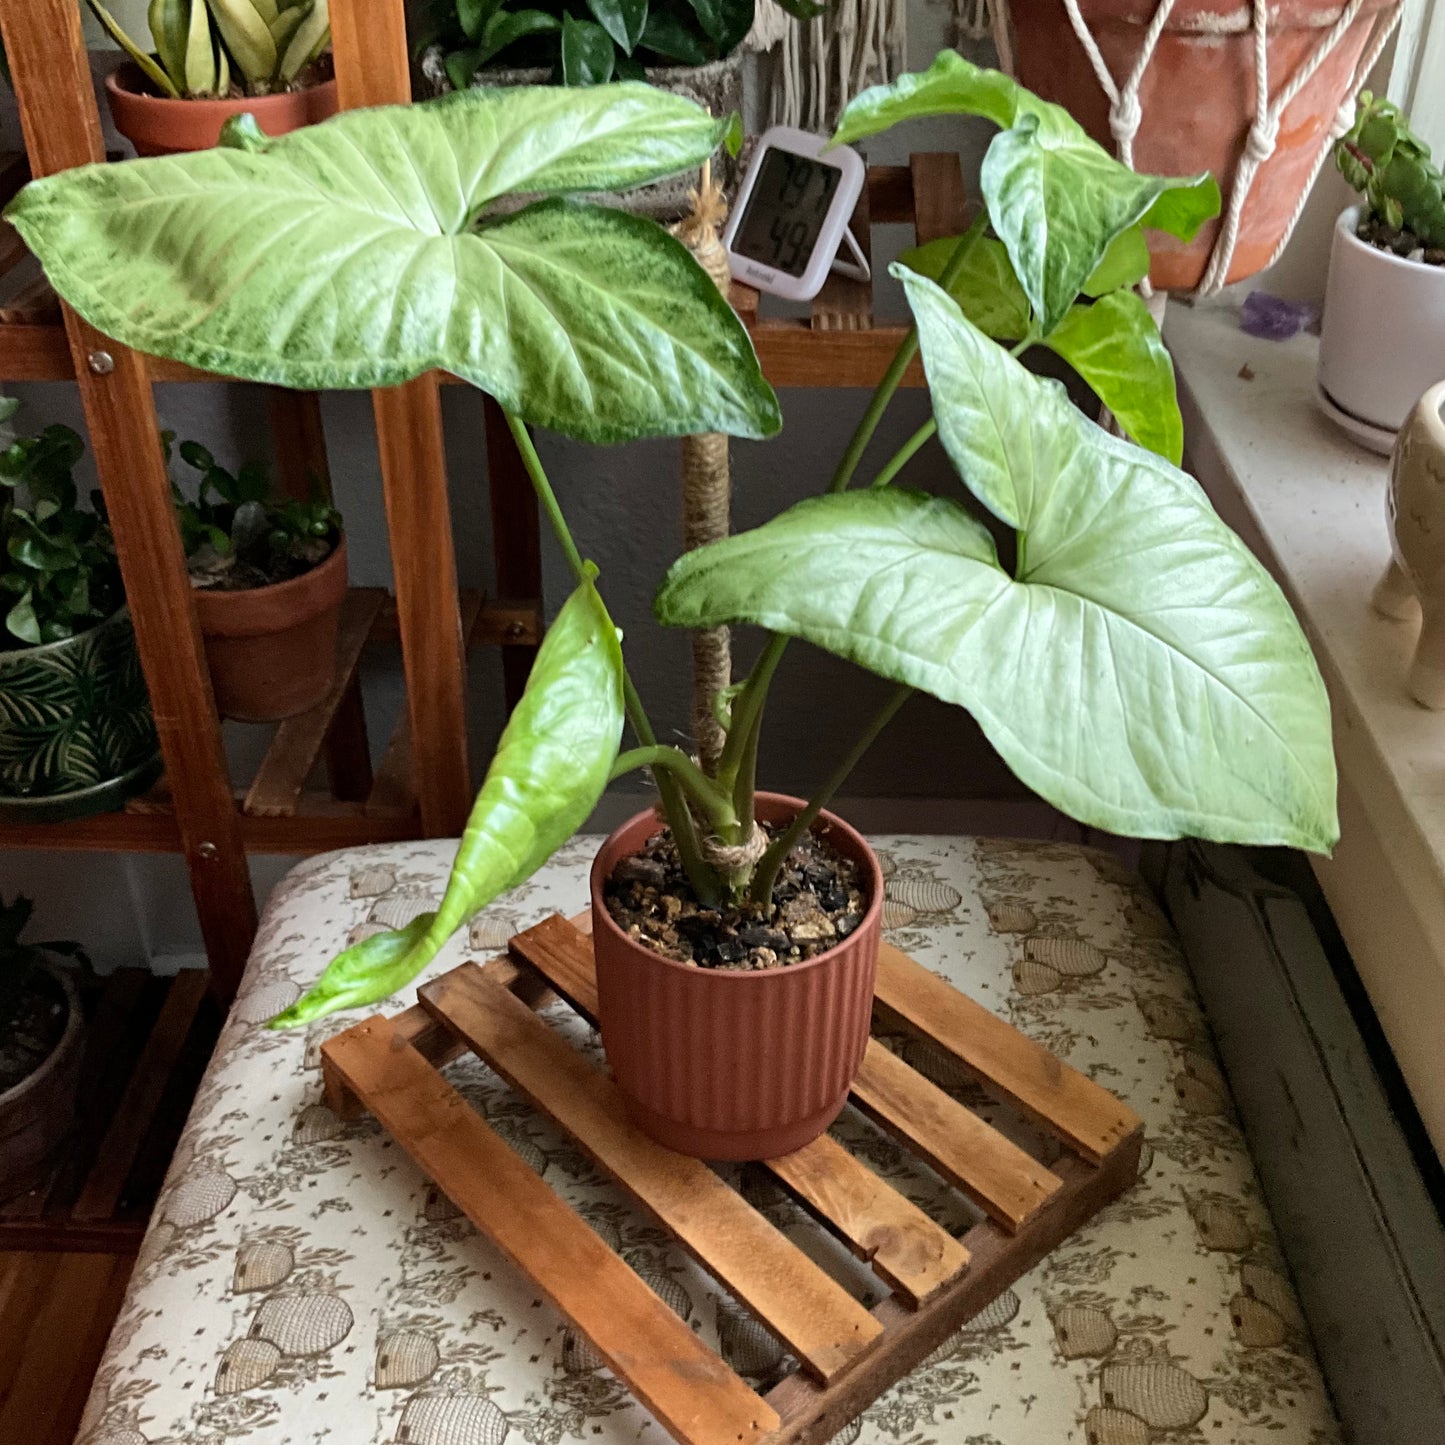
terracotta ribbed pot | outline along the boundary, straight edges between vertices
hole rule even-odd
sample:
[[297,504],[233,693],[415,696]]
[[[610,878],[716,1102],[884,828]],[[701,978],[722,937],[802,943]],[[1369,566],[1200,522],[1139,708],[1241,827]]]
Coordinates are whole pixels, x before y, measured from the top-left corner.
[[246,722],[273,722],[304,712],[323,700],[333,681],[339,613],[347,591],[347,556],[344,536],[325,560],[298,578],[269,586],[236,591],[198,590],[193,594],[219,715]]
[[[1134,166],[1141,172],[1182,175],[1210,170],[1227,198],[1255,113],[1254,41],[1250,8],[1233,0],[1179,0],[1169,17],[1139,89],[1142,121],[1134,142]],[[1354,74],[1377,18],[1395,0],[1364,0],[1358,15],[1336,47],[1282,115],[1275,150],[1258,171],[1244,207],[1228,280],[1240,280],[1263,270],[1286,235],[1341,103],[1348,101]],[[1098,142],[1114,153],[1107,99],[1060,0],[1010,0],[1017,38],[1019,80],[1044,98],[1064,106]],[[1303,65],[1339,17],[1342,6],[1302,0],[1278,0],[1270,5],[1267,46],[1271,93],[1276,93]],[[1118,84],[1132,72],[1157,0],[1080,0],[1080,10]],[[1157,232],[1150,235],[1153,283],[1161,288],[1192,289],[1201,281],[1219,226],[1211,221],[1190,244]]]
[[[767,1159],[793,1152],[825,1131],[842,1110],[869,1038],[884,887],[876,857],[862,836],[835,815],[823,812],[814,829],[859,867],[868,905],[861,925],[841,944],[801,964],[747,972],[707,969],[671,961],[637,943],[619,928],[604,905],[604,885],[619,861],[638,852],[661,825],[655,811],[637,815],[608,838],[593,864],[590,884],[601,1032],[609,1063],[633,1121],[654,1140],[682,1153],[713,1160]],[[759,793],[757,815],[768,823],[785,823],[804,805],[796,798]]]
[[266,135],[275,138],[338,113],[336,80],[298,90],[264,96],[218,99],[177,99],[153,94],[140,68],[128,61],[106,77],[106,94],[116,129],[130,141],[140,156],[154,156],[210,149],[216,145],[223,124],[234,115],[250,112]]

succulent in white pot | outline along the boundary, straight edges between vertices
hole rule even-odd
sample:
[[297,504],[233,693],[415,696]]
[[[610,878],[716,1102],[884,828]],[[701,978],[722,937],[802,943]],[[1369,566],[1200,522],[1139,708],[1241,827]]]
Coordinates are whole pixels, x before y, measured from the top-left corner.
[[1319,386],[1325,411],[1361,442],[1388,454],[1395,436],[1423,392],[1445,376],[1445,182],[1426,145],[1412,133],[1404,116],[1392,103],[1363,92],[1354,125],[1336,146],[1336,161],[1342,173],[1363,196],[1363,204],[1347,208],[1336,221],[1320,346]]

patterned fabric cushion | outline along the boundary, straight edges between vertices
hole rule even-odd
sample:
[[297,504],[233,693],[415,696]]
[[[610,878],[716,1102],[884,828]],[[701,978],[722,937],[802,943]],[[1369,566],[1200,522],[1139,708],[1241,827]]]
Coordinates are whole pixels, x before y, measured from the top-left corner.
[[[661,1441],[665,1436],[594,1357],[370,1120],[346,1127],[321,1103],[318,1045],[355,1016],[327,1019],[304,1033],[272,1034],[261,1022],[297,997],[340,945],[434,907],[448,873],[451,843],[388,845],[307,860],[290,873],[269,902],[247,974],[177,1152],[87,1410],[84,1445],[242,1442],[248,1445],[503,1445]],[[1145,1177],[880,1399],[837,1439],[867,1445],[1144,1445],[1154,1441],[1325,1445],[1340,1438],[1197,1001],[1167,924],[1138,880],[1108,855],[1074,846],[899,836],[880,840],[889,882],[885,924],[893,941],[1124,1097],[1146,1120]],[[789,1367],[780,1345],[473,1058],[451,1065],[452,1078],[501,1133],[676,1309],[761,1387]],[[479,917],[433,968],[497,950],[511,933],[554,911],[577,912],[595,839],[576,839],[530,882]],[[966,1228],[970,1208],[851,1110],[838,1125],[854,1149],[949,1227]],[[754,1203],[872,1301],[879,1284],[773,1189],[739,1176]],[[910,1051],[910,1062],[973,1105],[983,1103],[948,1059]],[[597,1040],[558,1005],[557,1021],[596,1054]]]

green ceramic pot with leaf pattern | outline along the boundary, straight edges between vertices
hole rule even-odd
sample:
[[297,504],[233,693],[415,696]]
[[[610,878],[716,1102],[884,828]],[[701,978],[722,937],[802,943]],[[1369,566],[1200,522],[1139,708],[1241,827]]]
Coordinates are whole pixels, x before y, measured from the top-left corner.
[[0,820],[46,822],[77,818],[113,809],[157,780],[161,770],[159,747],[128,610],[123,606],[103,622],[73,636],[44,645],[0,651]]

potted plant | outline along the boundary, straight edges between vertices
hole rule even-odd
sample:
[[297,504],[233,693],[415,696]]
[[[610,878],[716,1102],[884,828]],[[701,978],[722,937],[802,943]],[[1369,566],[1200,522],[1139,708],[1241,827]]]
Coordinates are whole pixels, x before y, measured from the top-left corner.
[[[111,538],[100,512],[80,508],[72,470],[85,450],[78,434],[57,424],[34,436],[14,440],[0,454],[0,707],[0,820],[39,822],[57,821],[112,810],[156,781],[161,769],[158,743]],[[14,414],[14,398],[0,404],[0,421]]]
[[1319,354],[1319,384],[1327,412],[1360,439],[1385,451],[1422,394],[1445,375],[1445,178],[1396,106],[1364,91],[1351,130],[1338,142],[1335,154],[1340,171],[1363,198],[1363,204],[1345,209],[1337,220],[1333,240]]
[[[183,441],[178,449],[182,460],[201,475],[194,501],[173,485],[176,511],[188,562],[198,620],[219,714],[248,723],[277,721],[308,710],[326,695],[334,676],[337,628],[348,581],[346,546],[339,513],[320,495],[307,501],[273,499],[267,466],[248,462],[233,473],[218,465],[210,452],[197,441]],[[169,461],[173,437],[168,432],[162,437]]]
[[104,29],[131,59],[106,77],[106,94],[115,125],[143,157],[214,147],[224,121],[241,112],[253,114],[265,134],[281,135],[336,113],[336,83],[326,69],[330,38],[327,0],[152,0],[148,14],[152,48],[136,43],[100,0],[86,0]]
[[89,965],[78,943],[57,941],[26,943],[20,939],[33,911],[32,900],[18,895],[9,905],[0,896],[0,1199],[8,1199],[36,1185],[72,1123],[82,1052],[83,1019],[72,969],[56,964],[62,954]]
[[[1017,52],[1017,78],[1047,99],[1066,107],[1101,144],[1112,147],[1127,137],[1132,165],[1168,173],[1209,169],[1230,193],[1247,158],[1259,162],[1246,195],[1241,195],[1230,263],[1217,284],[1242,280],[1273,264],[1293,228],[1303,199],[1315,179],[1339,109],[1373,63],[1398,18],[1398,0],[1363,0],[1355,6],[1320,7],[1307,0],[1279,0],[1262,18],[1249,5],[1225,9],[1209,0],[1185,0],[1169,6],[1120,4],[1117,0],[1081,0],[1072,9],[1062,0],[996,0],[1007,5]],[[1190,239],[1165,239],[1155,252],[1151,280],[1159,288],[1193,290],[1206,275],[1219,228],[1209,223]],[[1112,93],[1100,83],[1099,66],[1112,77]],[[1092,55],[1077,30],[1084,26],[1096,49]],[[1284,96],[1289,102],[1271,118],[1269,106]],[[1269,93],[1256,94],[1263,75]]]
[[[1015,358],[1083,313],[1133,313],[1109,298],[1137,271],[1140,226],[1188,235],[1218,207],[1210,180],[1140,176],[1115,162],[1062,111],[955,56],[854,101],[839,136],[873,134],[930,108],[990,117],[998,127],[982,171],[985,212],[955,244],[937,279],[897,266],[917,321],[822,492],[761,527],[685,554],[668,572],[654,608],[669,626],[757,625],[771,632],[747,678],[710,699],[726,738],[713,772],[658,737],[628,676],[619,635],[532,444],[528,423],[593,443],[715,431],[756,438],[776,432],[781,416],[744,328],[689,252],[653,222],[567,197],[634,186],[700,163],[733,128],[682,99],[637,86],[466,92],[415,108],[343,114],[298,144],[232,133],[237,151],[77,170],[31,184],[6,211],[61,292],[93,324],[137,348],[280,384],[379,386],[440,366],[490,392],[500,404],[577,587],[552,623],[478,796],[440,909],[344,951],[277,1027],[382,999],[415,977],[465,919],[540,866],[588,817],[611,777],[651,768],[661,813],[634,820],[605,844],[591,875],[602,1033],[617,1082],[642,1126],[670,1145],[712,1157],[757,1157],[799,1146],[841,1108],[867,1034],[881,902],[878,867],[862,839],[825,808],[853,765],[916,688],[967,708],[1022,779],[1071,816],[1113,832],[1330,848],[1338,832],[1327,698],[1304,636],[1274,582],[1171,460],[1104,431]],[[773,675],[795,635],[852,660],[895,683],[890,699],[807,802],[756,791],[759,732]],[[934,417],[863,489],[852,487],[879,416],[920,348]],[[937,497],[894,485],[901,465],[935,435],[960,474],[957,490]],[[289,248],[267,247],[271,221],[234,254],[219,238],[267,213],[237,200],[287,184]],[[353,246],[356,193],[327,157],[332,147],[373,157],[372,246]],[[171,200],[196,231],[215,226],[203,271],[163,237]],[[1100,335],[1123,358],[1148,351],[1121,320]],[[997,311],[997,267],[1005,262],[1025,314]],[[261,289],[242,283],[256,246],[272,257]],[[1146,369],[1127,388],[1170,402]],[[389,199],[402,181],[427,204],[405,207]],[[1011,353],[984,332],[1024,330]],[[517,208],[511,193],[548,196]]]
[[[705,0],[559,0],[432,0],[417,11],[413,28],[424,86],[434,96],[478,85],[511,86],[556,83],[579,86],[636,79],[691,100],[718,116],[743,109],[743,40],[753,25],[755,0],[721,5]],[[685,212],[690,181],[683,177],[639,188],[609,201],[641,214],[673,220]],[[786,12],[799,19],[815,17],[827,7],[813,0],[778,0]],[[725,158],[721,178],[728,185],[733,177],[730,158]]]

